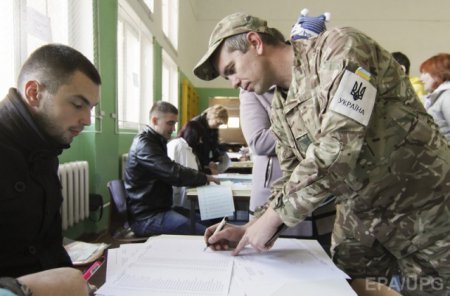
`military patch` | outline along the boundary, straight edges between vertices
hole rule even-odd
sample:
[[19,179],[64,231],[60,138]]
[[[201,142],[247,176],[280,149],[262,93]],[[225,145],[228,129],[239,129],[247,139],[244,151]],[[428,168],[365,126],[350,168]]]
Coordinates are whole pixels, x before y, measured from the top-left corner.
[[376,96],[376,88],[365,79],[366,77],[370,77],[370,73],[365,73],[364,78],[350,71],[346,70],[335,94],[330,104],[330,110],[338,113],[357,121],[367,127],[374,105]]
[[300,136],[296,138],[296,141],[297,145],[301,152],[305,154],[309,146],[312,142],[308,135],[309,134],[305,134],[305,135]]
[[361,67],[360,67],[355,71],[355,75],[356,74],[361,77],[367,81],[369,81],[371,76],[370,72],[369,72],[363,68]]

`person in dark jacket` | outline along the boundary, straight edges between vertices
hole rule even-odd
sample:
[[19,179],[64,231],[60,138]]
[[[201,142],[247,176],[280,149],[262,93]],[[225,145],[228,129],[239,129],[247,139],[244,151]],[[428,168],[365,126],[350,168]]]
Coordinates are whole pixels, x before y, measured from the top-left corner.
[[[153,105],[150,112],[150,125],[135,137],[129,151],[125,172],[125,188],[128,194],[127,203],[129,212],[130,226],[136,235],[143,236],[158,234],[191,234],[190,220],[173,206],[173,191],[172,186],[198,186],[205,185],[209,182],[218,182],[215,178],[193,169],[185,167],[171,160],[167,153],[167,143],[176,127],[178,109],[168,102],[160,101]],[[203,234],[205,227],[198,223],[195,230],[196,234]]]
[[205,131],[203,138],[205,139],[199,147],[196,153],[197,156],[203,169],[209,170],[213,175],[224,172],[230,166],[230,161],[225,150],[221,149],[219,145],[219,131],[218,129],[220,125],[227,124],[228,120],[228,111],[223,105],[215,105],[208,108],[201,114],[193,118],[192,121],[197,121],[202,125]]
[[17,88],[11,88],[8,94],[0,103],[0,232],[1,236],[0,251],[0,276],[15,277],[59,267],[72,266],[71,260],[63,246],[62,237],[62,223],[60,211],[62,200],[61,186],[57,173],[59,163],[58,156],[86,126],[91,123],[91,110],[99,101],[100,87],[100,76],[92,63],[78,51],[67,46],[55,44],[49,44],[37,49],[24,63],[19,74]]

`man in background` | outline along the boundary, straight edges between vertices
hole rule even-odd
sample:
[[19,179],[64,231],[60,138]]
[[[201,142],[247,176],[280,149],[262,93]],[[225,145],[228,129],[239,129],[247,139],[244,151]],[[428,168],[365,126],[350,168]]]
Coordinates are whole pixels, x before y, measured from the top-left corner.
[[54,268],[72,266],[71,260],[63,246],[60,209],[63,197],[57,171],[59,163],[58,156],[65,149],[69,148],[73,138],[82,132],[83,128],[91,123],[91,110],[99,102],[101,79],[94,65],[78,51],[65,45],[49,44],[39,48],[30,55],[21,68],[16,88],[11,88],[8,94],[0,103],[0,229],[1,236],[0,253],[0,276],[16,277]]
[[[140,133],[134,139],[129,151],[125,173],[125,188],[127,192],[127,203],[131,227],[134,233],[139,236],[146,236],[158,234],[191,234],[190,220],[173,206],[173,191],[172,186],[201,186],[213,182],[218,182],[214,177],[176,163],[169,158],[167,152],[167,142],[171,137],[178,119],[178,109],[168,102],[160,101],[153,105],[150,111],[150,124]],[[197,234],[203,234],[205,227],[197,222],[195,232]]]

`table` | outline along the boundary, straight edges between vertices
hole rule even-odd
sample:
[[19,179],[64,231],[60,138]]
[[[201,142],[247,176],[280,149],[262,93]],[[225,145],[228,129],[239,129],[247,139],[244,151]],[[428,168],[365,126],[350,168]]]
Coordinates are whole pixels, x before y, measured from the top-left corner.
[[[382,284],[372,282],[368,283],[367,280],[362,279],[358,279],[353,281],[351,286],[354,290],[358,292],[358,295],[367,296],[399,296],[401,295],[392,290]],[[99,288],[105,283],[106,279],[106,273],[108,261],[107,258],[107,254],[108,250],[105,250],[105,262],[92,277],[89,282]],[[294,291],[305,290],[305,283],[303,283],[297,287],[294,286],[286,287],[277,291],[276,295],[284,295],[282,296],[297,295]],[[120,246],[120,244],[114,244],[110,247],[115,248]],[[82,271],[90,266],[83,266],[85,268],[79,267],[80,271]],[[330,282],[326,284],[331,286],[330,289],[334,289]],[[352,295],[352,290],[346,290],[350,293],[347,295]],[[192,238],[189,236],[181,236],[184,238]],[[199,239],[199,237],[195,237],[194,239]],[[304,242],[306,240],[300,240]],[[307,241],[313,241],[312,239]],[[330,295],[334,293],[328,294]]]
[[235,173],[250,174],[252,173],[253,163],[252,161],[232,161],[230,167],[225,171],[228,173]]
[[[235,210],[241,210],[248,211],[249,204],[250,198],[250,192],[251,192],[250,188],[242,189],[234,189],[233,187],[232,191],[234,204],[235,206]],[[190,202],[190,213],[191,233],[193,234],[195,233],[196,215],[196,210],[198,203],[198,197],[196,188],[191,188],[187,190],[187,196]]]

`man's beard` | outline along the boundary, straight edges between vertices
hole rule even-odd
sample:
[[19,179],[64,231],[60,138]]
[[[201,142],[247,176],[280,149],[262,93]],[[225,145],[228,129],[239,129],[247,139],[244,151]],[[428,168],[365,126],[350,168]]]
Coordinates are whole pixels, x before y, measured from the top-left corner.
[[66,140],[64,137],[60,127],[58,127],[54,120],[48,117],[47,113],[45,111],[43,112],[35,113],[34,116],[33,116],[40,130],[45,133],[45,135],[58,144],[65,145],[70,144],[71,141]]

